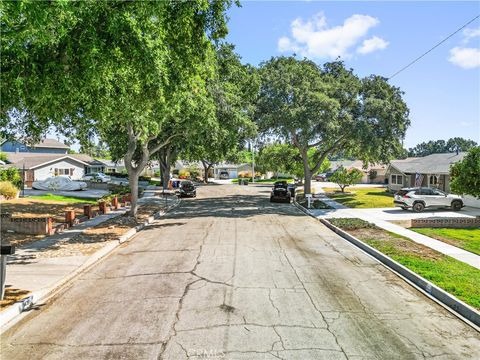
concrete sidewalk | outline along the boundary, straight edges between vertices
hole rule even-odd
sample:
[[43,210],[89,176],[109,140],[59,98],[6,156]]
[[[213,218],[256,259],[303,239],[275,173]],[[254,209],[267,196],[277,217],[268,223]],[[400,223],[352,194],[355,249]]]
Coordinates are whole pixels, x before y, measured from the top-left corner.
[[[468,264],[480,270],[480,256],[475,254],[413,231],[380,218],[383,215],[371,209],[352,209],[340,204],[324,195],[323,189],[317,188],[318,199],[319,199],[334,209],[325,210],[317,209],[311,209],[310,213],[318,218],[359,218],[374,224],[383,229],[408,238],[415,242],[431,248],[441,253],[452,257],[458,260]],[[425,213],[419,214],[407,213],[403,210],[399,210],[400,215],[403,217],[429,217],[433,214]],[[473,215],[466,215],[459,213],[454,213],[459,217],[470,217]],[[439,212],[440,216],[446,216],[447,212]],[[439,216],[436,212],[434,216]]]

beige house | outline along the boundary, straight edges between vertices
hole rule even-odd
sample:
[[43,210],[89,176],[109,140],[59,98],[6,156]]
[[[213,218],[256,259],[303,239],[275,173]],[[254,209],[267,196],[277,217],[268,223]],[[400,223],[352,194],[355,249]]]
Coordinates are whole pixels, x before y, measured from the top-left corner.
[[331,161],[331,171],[334,171],[341,167],[343,167],[348,170],[354,168],[360,170],[363,174],[362,178],[359,183],[368,184],[386,184],[386,172],[388,165],[382,164],[368,164],[366,169],[362,160],[343,160],[341,161]]
[[450,192],[450,177],[449,173],[451,164],[462,160],[466,153],[449,153],[433,154],[423,157],[418,157],[408,158],[401,160],[392,160],[387,170],[388,182],[388,188],[392,191],[397,191],[402,188],[407,187],[434,187],[446,192]]

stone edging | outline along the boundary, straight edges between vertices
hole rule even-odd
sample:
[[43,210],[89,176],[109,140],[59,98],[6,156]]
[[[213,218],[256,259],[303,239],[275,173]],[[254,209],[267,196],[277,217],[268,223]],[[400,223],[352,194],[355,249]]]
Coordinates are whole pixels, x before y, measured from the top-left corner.
[[181,199],[178,198],[176,203],[168,207],[164,210],[159,211],[150,217],[142,224],[138,225],[125,233],[116,240],[109,241],[106,245],[93,254],[81,265],[62,279],[50,287],[46,289],[35,291],[25,298],[13,304],[6,309],[0,312],[0,333],[2,333],[15,324],[20,319],[23,312],[31,309],[34,305],[40,301],[46,301],[54,296],[68,283],[81,273],[87,270],[103,258],[109,254],[121,244],[129,240],[138,232],[146,226],[167,213],[169,211],[175,208],[181,203]]
[[318,220],[323,224],[336,233],[374,258],[410,284],[454,314],[455,315],[478,331],[480,331],[480,313],[475,309],[412,271],[391,258],[353,236],[341,229],[335,226],[325,219],[318,219],[306,209],[294,202],[295,206],[304,213]]

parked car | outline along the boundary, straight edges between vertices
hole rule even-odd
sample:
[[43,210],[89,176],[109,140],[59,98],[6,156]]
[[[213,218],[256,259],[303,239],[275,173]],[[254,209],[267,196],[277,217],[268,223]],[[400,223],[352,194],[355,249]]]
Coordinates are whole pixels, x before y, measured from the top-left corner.
[[270,198],[270,202],[285,202],[289,203],[291,199],[291,193],[289,190],[288,185],[286,181],[278,181],[274,183],[273,188],[271,192]]
[[192,181],[188,180],[184,180],[180,182],[179,187],[179,191],[180,197],[196,197],[196,190],[195,186]]
[[400,207],[404,210],[411,209],[415,212],[420,212],[427,208],[434,208],[449,207],[455,211],[459,211],[464,206],[462,198],[460,196],[453,194],[449,194],[434,188],[429,188],[417,187],[415,188],[403,188],[396,193],[394,197],[394,204],[396,207]]
[[39,181],[35,181],[31,184],[33,189],[42,190],[53,190],[72,191],[85,190],[87,187],[87,183],[79,181],[74,181],[69,178],[64,176],[56,176],[54,177],[50,177],[44,180]]
[[111,181],[111,177],[102,173],[91,173],[89,174],[85,174],[82,178],[82,180],[96,182],[106,183]]
[[314,179],[317,181],[323,182],[328,181],[328,180],[333,174],[333,172],[328,172],[324,173],[321,173],[314,176]]
[[219,175],[219,178],[222,179],[229,179],[230,177],[229,178],[229,173],[226,171],[221,171]]

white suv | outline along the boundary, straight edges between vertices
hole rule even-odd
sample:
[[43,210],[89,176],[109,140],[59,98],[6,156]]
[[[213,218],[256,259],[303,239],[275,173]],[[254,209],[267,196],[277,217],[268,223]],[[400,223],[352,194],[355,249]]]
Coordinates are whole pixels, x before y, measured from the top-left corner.
[[394,203],[396,207],[400,207],[404,210],[411,209],[415,212],[422,212],[425,208],[436,207],[451,207],[452,210],[459,211],[464,206],[462,198],[457,195],[445,193],[437,189],[431,188],[425,188],[403,188],[396,193],[394,197]]

